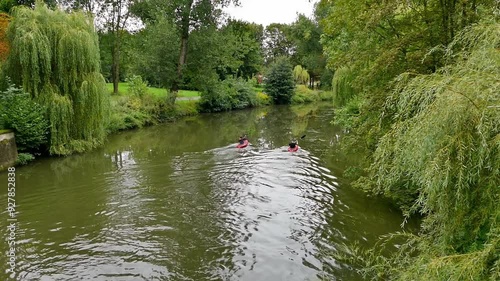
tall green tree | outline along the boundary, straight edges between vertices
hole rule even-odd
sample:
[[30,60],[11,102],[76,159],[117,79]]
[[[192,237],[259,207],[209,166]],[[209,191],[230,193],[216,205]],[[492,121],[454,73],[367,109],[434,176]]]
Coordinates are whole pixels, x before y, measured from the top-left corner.
[[288,58],[284,57],[279,57],[270,67],[268,72],[265,86],[265,90],[273,100],[277,104],[289,104],[293,95],[295,88],[295,84],[293,74],[293,70]]
[[241,77],[247,80],[259,72],[263,63],[263,48],[262,50],[264,34],[263,26],[259,24],[251,23],[239,20],[229,20],[227,24],[223,27],[222,32],[226,32],[234,36],[235,49],[233,55],[240,63],[236,69],[229,69],[223,70],[238,77]]
[[59,0],[68,10],[82,10],[94,15],[96,27],[105,38],[107,42],[112,43],[103,45],[111,54],[111,79],[113,83],[113,92],[117,95],[120,79],[120,68],[123,58],[122,51],[124,46],[123,41],[129,30],[136,29],[140,23],[133,16],[131,12],[131,7],[137,1],[133,0]]
[[326,59],[323,53],[323,48],[320,41],[322,31],[318,23],[311,19],[301,14],[300,14],[295,22],[290,26],[291,37],[294,43],[295,48],[295,52],[293,56],[293,61],[307,69],[310,77],[310,84],[311,88],[316,82],[319,82],[325,71],[326,65]]
[[[117,81],[125,81],[126,78],[130,77],[133,66],[136,62],[132,55],[133,44],[136,36],[123,29],[123,31],[121,31],[119,47],[119,56],[117,56],[115,51],[116,45],[116,35],[111,32],[106,31],[104,32],[98,32],[99,40],[99,45],[101,60],[101,70],[106,81],[114,82],[114,76],[118,77]],[[119,66],[117,74],[115,65]],[[119,62],[114,62],[117,58]]]
[[180,44],[178,54],[177,71],[176,75],[171,84],[170,88],[169,103],[174,105],[180,85],[182,83],[184,71],[187,60],[189,39],[193,31],[212,26],[217,26],[222,15],[220,8],[226,6],[232,2],[238,4],[239,0],[174,0],[170,1],[152,0],[144,0],[138,2],[134,8],[135,13],[144,21],[154,21],[159,18],[164,18],[173,22],[177,30]]
[[[238,37],[229,29],[223,28],[219,29],[215,26],[207,26],[197,28],[191,32],[186,56],[190,58],[183,67],[182,79],[178,88],[201,90],[212,85],[219,79],[224,79],[228,76],[237,75],[237,71],[244,63]],[[134,56],[130,56],[135,60],[133,70],[153,84],[170,89],[177,78],[179,39],[177,28],[171,19],[161,17],[147,23],[145,28],[136,35]]]
[[266,64],[268,65],[275,61],[278,57],[290,57],[294,54],[295,50],[295,46],[291,34],[291,29],[290,25],[286,24],[276,23],[272,23],[265,28],[264,35],[264,48],[265,52]]
[[151,85],[164,88],[169,89],[177,73],[178,49],[180,43],[176,27],[173,22],[165,18],[158,18],[157,20],[147,22],[145,28],[136,33],[132,40],[133,50],[132,55],[128,58],[133,60],[132,72],[141,76]]
[[24,8],[15,9],[14,18],[9,27],[8,36],[11,46],[11,50],[7,62],[7,72],[16,84],[22,85],[24,90],[34,99],[48,108],[47,118],[50,124],[50,154],[66,154],[94,147],[102,143],[106,134],[105,128],[108,121],[109,98],[106,94],[104,79],[100,73],[100,65],[98,39],[91,18],[80,12],[68,14],[60,10],[50,10],[45,4],[37,3],[34,9]]

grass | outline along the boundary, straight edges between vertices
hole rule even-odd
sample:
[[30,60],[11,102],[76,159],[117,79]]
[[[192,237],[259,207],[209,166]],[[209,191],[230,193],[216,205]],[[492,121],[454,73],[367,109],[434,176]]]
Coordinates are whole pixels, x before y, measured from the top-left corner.
[[11,130],[7,129],[0,129],[0,134],[8,133],[13,132]]
[[[162,97],[166,97],[167,93],[167,90],[161,88],[149,87],[148,88],[149,92],[154,95],[157,96]],[[184,90],[179,90],[178,97],[196,97],[200,96],[200,92],[196,91]],[[128,83],[124,82],[121,82],[118,89],[120,94],[128,94],[128,90],[129,88]],[[106,85],[109,92],[113,92],[113,84],[111,83],[107,83]]]
[[262,86],[257,86],[259,87],[254,86],[253,88],[252,86],[253,90],[257,93],[260,92],[264,92],[264,87]]

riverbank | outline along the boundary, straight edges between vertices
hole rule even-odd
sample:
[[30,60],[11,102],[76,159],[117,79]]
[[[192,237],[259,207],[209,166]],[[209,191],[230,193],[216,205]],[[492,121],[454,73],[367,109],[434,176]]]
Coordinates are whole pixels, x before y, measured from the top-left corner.
[[[116,95],[111,94],[111,117],[108,127],[109,133],[152,125],[168,121],[173,121],[181,117],[195,115],[206,112],[215,112],[205,110],[199,106],[199,102],[204,102],[202,93],[198,91],[180,90],[174,106],[167,105],[167,90],[141,85],[139,91],[136,86],[125,83],[120,83],[120,94]],[[312,90],[303,85],[298,85],[292,98],[292,104],[300,104],[324,101],[331,101],[333,98],[332,92]],[[255,103],[249,103],[241,107],[234,107],[229,110],[234,110],[271,105],[270,98],[265,92],[263,88],[253,86],[251,94],[256,101]],[[111,93],[113,88],[112,84],[108,82],[107,89]],[[243,98],[236,95],[235,100]]]
[[[121,131],[134,129],[158,124],[166,122],[171,122],[185,116],[193,116],[201,113],[216,112],[206,108],[207,98],[203,96],[201,92],[195,91],[180,90],[174,106],[168,104],[167,99],[168,92],[164,89],[148,87],[140,81],[126,83],[120,83],[119,88],[119,94],[112,94],[112,84],[106,84],[110,100],[109,111],[110,116],[105,126],[107,135]],[[262,87],[255,86],[251,87],[248,83],[244,83],[247,88],[246,93],[237,92],[224,92],[219,94],[230,98],[231,102],[229,109],[219,110],[217,111],[226,111],[267,106],[271,104],[271,98],[264,92]],[[311,90],[302,85],[298,85],[292,98],[292,104],[298,104],[332,100],[332,95],[328,92]],[[19,158],[15,165],[24,165],[33,160],[35,155],[46,155],[44,147],[48,146],[48,139],[35,151],[23,151],[20,149]],[[65,154],[79,153],[91,150],[92,146],[87,149],[83,149]],[[28,122],[33,122],[33,120],[23,120],[24,123]],[[200,102],[204,102],[205,107],[200,106]],[[254,102],[247,102],[248,98]]]

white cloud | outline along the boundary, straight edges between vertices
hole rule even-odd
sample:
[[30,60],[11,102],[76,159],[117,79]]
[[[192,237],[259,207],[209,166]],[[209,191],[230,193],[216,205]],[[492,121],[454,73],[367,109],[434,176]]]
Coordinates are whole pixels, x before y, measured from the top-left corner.
[[298,13],[304,14],[308,17],[312,16],[315,1],[303,0],[240,0],[241,5],[238,8],[233,5],[224,9],[224,11],[234,18],[257,23],[266,26],[272,23],[283,23],[288,24],[295,21]]

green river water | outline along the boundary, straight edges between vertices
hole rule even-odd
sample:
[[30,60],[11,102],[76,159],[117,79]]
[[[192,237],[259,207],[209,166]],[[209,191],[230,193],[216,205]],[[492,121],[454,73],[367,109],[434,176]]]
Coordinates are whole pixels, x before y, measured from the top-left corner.
[[[112,135],[103,147],[88,153],[61,158],[39,159],[29,166],[16,168],[16,255],[15,274],[8,274],[7,239],[9,235],[6,208],[2,208],[1,227],[2,245],[0,280],[27,280],[247,280],[251,281],[298,280],[363,280],[356,272],[356,266],[337,261],[332,254],[355,240],[365,247],[372,246],[380,235],[401,230],[402,215],[383,200],[371,198],[351,188],[340,175],[350,161],[355,162],[357,156],[341,154],[337,147],[343,131],[331,125],[332,107],[311,105],[298,107],[273,107],[191,117],[174,122]],[[298,142],[302,150],[294,154],[285,151],[291,136],[307,136]],[[1,202],[7,208],[7,172],[0,174]],[[234,148],[240,133],[247,133],[252,146],[242,150]]]

